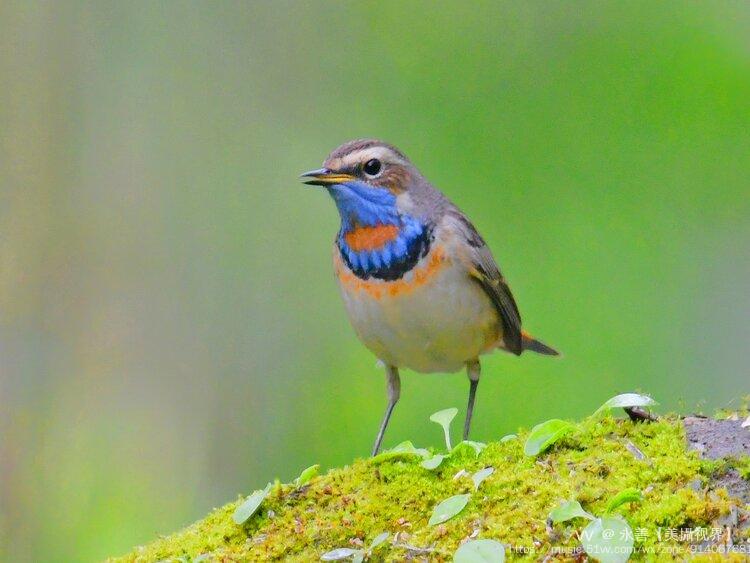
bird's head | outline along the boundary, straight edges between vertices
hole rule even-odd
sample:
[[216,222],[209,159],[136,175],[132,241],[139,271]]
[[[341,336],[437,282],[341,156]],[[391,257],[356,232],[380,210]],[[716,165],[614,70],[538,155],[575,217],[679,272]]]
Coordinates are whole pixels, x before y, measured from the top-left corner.
[[322,168],[305,173],[301,178],[308,184],[326,187],[336,204],[341,218],[341,227],[336,241],[342,260],[358,276],[365,279],[371,276],[387,279],[397,279],[414,266],[429,250],[436,219],[444,209],[447,200],[425,180],[402,152],[393,146],[378,140],[365,139],[348,142],[335,149],[324,162]]
[[340,213],[343,227],[351,225],[368,226],[397,223],[399,216],[417,214],[410,191],[416,179],[420,177],[418,172],[403,153],[393,146],[379,140],[365,139],[347,142],[333,151],[324,162],[322,168],[303,173],[301,177],[306,184],[326,187],[333,198]]

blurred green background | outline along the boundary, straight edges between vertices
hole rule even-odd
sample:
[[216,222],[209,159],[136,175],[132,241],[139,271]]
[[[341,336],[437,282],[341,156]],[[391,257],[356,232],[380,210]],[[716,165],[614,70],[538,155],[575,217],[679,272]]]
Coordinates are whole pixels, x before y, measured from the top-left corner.
[[[179,527],[276,476],[288,481],[307,465],[335,466],[368,453],[385,403],[383,375],[351,331],[333,279],[330,255],[339,217],[325,192],[300,185],[296,175],[320,164],[330,149],[351,138],[374,135],[395,143],[472,218],[493,249],[517,296],[526,327],[565,353],[562,359],[497,354],[486,358],[472,438],[486,441],[549,417],[582,417],[616,392],[641,389],[670,409],[715,409],[748,392],[750,236],[750,5],[743,2],[454,2],[78,2],[40,3],[5,1],[0,8],[0,560],[93,561]],[[465,407],[467,384],[464,374],[426,376],[408,373],[385,446],[408,438],[420,445],[440,445],[442,432],[427,417],[445,406]]]

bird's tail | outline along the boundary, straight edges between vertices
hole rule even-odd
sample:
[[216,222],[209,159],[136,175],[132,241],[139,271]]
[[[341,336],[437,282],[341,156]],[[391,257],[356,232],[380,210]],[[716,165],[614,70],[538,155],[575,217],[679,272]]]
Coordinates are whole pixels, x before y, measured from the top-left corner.
[[561,354],[556,350],[536,339],[525,331],[522,331],[522,345],[524,350],[528,350],[545,355],[557,356]]

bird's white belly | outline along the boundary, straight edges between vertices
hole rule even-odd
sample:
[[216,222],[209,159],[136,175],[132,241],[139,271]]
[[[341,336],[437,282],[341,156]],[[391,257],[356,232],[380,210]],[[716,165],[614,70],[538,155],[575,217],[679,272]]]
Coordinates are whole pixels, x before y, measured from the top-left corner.
[[380,360],[397,367],[405,367],[421,372],[452,372],[461,369],[466,363],[494,346],[498,339],[499,324],[495,309],[482,289],[470,279],[465,269],[434,250],[401,279],[393,281],[359,280],[339,261],[336,266],[342,296],[352,324],[360,339]]

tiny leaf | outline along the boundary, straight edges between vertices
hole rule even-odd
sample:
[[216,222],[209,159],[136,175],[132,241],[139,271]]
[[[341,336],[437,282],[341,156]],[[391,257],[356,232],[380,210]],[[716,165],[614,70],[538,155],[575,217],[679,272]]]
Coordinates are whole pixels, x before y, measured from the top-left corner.
[[750,428],[750,416],[748,416],[748,417],[741,425],[741,427],[746,428]]
[[635,393],[624,393],[611,398],[602,405],[595,411],[594,415],[598,415],[613,408],[623,407],[641,407],[657,405],[658,403],[649,397],[647,396]]
[[364,560],[365,554],[362,550],[358,550],[354,555],[352,558],[352,563],[362,563]]
[[495,471],[494,467],[487,467],[478,471],[472,475],[472,480],[474,484],[474,489],[477,491],[481,483]]
[[543,452],[563,436],[574,429],[574,425],[569,422],[557,419],[552,419],[535,426],[530,433],[526,441],[524,448],[524,453],[529,456],[534,456]]
[[456,495],[448,498],[439,503],[434,509],[428,523],[431,526],[445,522],[462,511],[468,502],[470,497],[469,493],[468,494]]
[[385,541],[386,541],[389,536],[389,532],[383,532],[374,538],[369,548],[371,550],[372,550],[381,544]]
[[478,540],[470,540],[460,546],[454,555],[453,563],[503,563],[505,560],[505,549],[502,543],[494,540],[484,539]]
[[509,434],[504,436],[500,439],[501,444],[512,440],[517,438],[518,436],[515,434]]
[[562,503],[548,514],[551,521],[557,523],[564,522],[579,517],[583,517],[594,521],[594,516],[584,510],[578,501],[570,500]]
[[356,555],[362,551],[350,548],[337,548],[326,553],[321,556],[321,560],[326,561],[333,561],[345,559]]
[[450,424],[458,412],[457,408],[453,407],[436,412],[430,416],[430,420],[442,426],[444,431],[446,446],[448,450],[452,450],[450,436]]
[[233,514],[233,519],[236,524],[241,525],[256,513],[261,504],[266,497],[272,485],[269,482],[265,489],[261,490],[257,490],[250,495],[243,503],[239,505]]
[[420,465],[426,469],[431,470],[435,469],[441,465],[446,456],[441,454],[435,454],[435,455],[422,461]]
[[623,504],[634,502],[643,502],[643,493],[639,490],[634,488],[630,488],[622,491],[612,498],[608,504],[606,510],[607,515]]
[[315,464],[303,470],[299,476],[295,481],[295,486],[299,488],[303,486],[309,482],[313,477],[317,476],[320,465],[319,464]]
[[627,522],[619,517],[604,517],[593,520],[581,533],[581,537],[583,548],[589,556],[596,559],[602,563],[625,563],[630,557],[633,551],[634,537],[632,530]]
[[373,458],[374,461],[382,461],[395,458],[406,457],[414,455],[424,458],[430,457],[431,455],[426,449],[420,448],[415,448],[412,442],[407,440],[401,443],[389,450],[385,450]]
[[487,448],[485,443],[467,440],[463,440],[453,448],[452,453],[455,453],[467,447],[471,448],[474,451],[475,455],[479,455],[484,448]]

